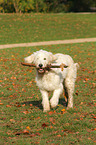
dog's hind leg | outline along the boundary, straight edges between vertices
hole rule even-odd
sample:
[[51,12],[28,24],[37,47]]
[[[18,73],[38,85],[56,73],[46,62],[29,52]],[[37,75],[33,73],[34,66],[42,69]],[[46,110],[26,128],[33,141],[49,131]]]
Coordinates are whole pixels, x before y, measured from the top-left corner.
[[69,71],[66,78],[65,79],[65,86],[68,96],[68,104],[67,109],[72,108],[73,108],[73,95],[75,86],[75,82],[77,75],[77,70],[79,66],[78,63],[75,63],[74,65],[70,67]]
[[68,104],[67,109],[72,108],[73,108],[73,96],[75,83],[74,81],[71,80],[73,79],[67,78],[66,77],[65,82],[66,89],[68,96]]
[[56,107],[58,104],[60,95],[62,94],[63,90],[63,85],[61,83],[60,87],[61,88],[59,88],[55,90],[54,89],[53,95],[50,101],[51,105],[52,108]]
[[50,110],[50,108],[48,96],[48,92],[44,90],[40,90],[40,91],[42,95],[42,102],[43,108],[43,112],[46,112]]

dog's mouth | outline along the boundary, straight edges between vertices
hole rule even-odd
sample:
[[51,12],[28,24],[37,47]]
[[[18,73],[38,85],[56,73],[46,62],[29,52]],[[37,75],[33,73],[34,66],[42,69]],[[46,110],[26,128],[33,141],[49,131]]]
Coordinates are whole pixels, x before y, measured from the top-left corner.
[[45,69],[43,68],[37,68],[38,73],[42,74],[45,73]]
[[36,68],[38,72],[38,73],[43,74],[46,72],[50,71],[50,65],[47,65],[45,68],[43,64],[39,64]]

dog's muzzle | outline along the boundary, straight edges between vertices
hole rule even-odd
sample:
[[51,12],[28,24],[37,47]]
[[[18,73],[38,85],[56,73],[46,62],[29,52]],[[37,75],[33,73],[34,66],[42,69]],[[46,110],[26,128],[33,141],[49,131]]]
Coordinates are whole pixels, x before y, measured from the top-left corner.
[[44,69],[43,64],[39,64],[37,69],[38,73],[42,74],[45,73],[45,67]]

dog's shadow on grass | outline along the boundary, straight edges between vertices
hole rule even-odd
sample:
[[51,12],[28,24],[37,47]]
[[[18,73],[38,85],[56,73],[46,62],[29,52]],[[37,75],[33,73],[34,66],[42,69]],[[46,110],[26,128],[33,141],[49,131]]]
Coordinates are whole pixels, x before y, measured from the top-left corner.
[[66,102],[64,98],[60,98],[59,100],[59,104],[60,104],[65,107],[67,107],[68,102]]
[[36,107],[40,109],[41,110],[43,110],[42,103],[42,101],[40,100],[36,101],[28,101],[22,102],[22,106],[24,104],[27,106]]
[[[42,101],[43,100],[39,100],[37,101],[28,101],[22,102],[22,105],[26,104],[25,105],[27,106],[36,107],[40,109],[41,110],[43,110]],[[64,98],[60,98],[59,100],[59,104],[63,105],[62,106],[66,107],[67,105],[66,100],[65,102]],[[57,108],[57,107],[56,106],[56,108]]]

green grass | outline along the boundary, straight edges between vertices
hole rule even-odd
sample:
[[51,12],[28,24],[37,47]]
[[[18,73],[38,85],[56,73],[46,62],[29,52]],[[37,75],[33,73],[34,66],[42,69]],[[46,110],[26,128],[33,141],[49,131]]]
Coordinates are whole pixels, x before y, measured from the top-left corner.
[[69,13],[71,14],[0,14],[0,44],[18,43],[35,42],[41,41],[56,40],[72,39],[77,38],[81,38],[96,37],[96,14],[75,14]]
[[[95,82],[96,80],[95,75],[96,77],[96,68],[95,59],[96,53],[95,49],[96,47],[96,43],[83,43],[79,44],[57,45],[48,46],[44,47],[17,48],[8,49],[4,50],[0,50],[1,57],[0,62],[1,67],[0,70],[0,88],[1,86],[0,95],[0,109],[1,113],[0,118],[0,139],[1,145],[13,144],[20,145],[25,144],[23,145],[28,145],[32,144],[33,145],[38,144],[43,145],[72,145],[70,144],[79,145],[95,145],[96,141],[96,133],[95,122],[96,116],[95,118],[96,112],[96,96],[95,92],[96,86]],[[52,110],[52,108],[48,113],[43,113],[41,102],[41,95],[37,86],[35,82],[35,72],[34,68],[32,68],[21,66],[20,62],[23,61],[23,58],[40,49],[41,48],[54,53],[65,53],[70,55],[73,57],[74,61],[80,63],[80,68],[78,71],[78,75],[74,95],[74,108],[67,111],[65,106],[64,99],[63,95],[61,96],[59,104],[57,108]],[[65,109],[64,115],[60,110]]]

